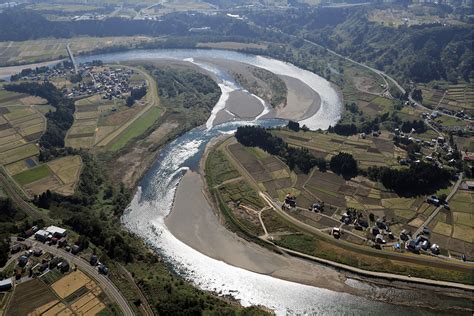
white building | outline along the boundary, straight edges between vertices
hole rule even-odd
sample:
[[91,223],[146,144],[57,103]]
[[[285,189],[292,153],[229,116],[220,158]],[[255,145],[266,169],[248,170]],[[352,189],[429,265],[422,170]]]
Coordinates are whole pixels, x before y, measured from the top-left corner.
[[50,226],[46,228],[46,231],[54,237],[59,238],[65,237],[66,235],[66,230],[62,228],[55,226]]

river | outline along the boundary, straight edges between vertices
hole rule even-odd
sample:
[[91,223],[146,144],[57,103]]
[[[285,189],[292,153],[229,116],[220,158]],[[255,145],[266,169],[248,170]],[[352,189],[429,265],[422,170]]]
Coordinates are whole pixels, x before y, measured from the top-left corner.
[[[283,125],[285,121],[274,119],[264,119],[248,121],[233,121],[214,126],[212,114],[206,125],[193,129],[165,146],[161,151],[155,162],[141,181],[136,194],[123,216],[122,221],[125,227],[145,240],[149,246],[156,250],[176,271],[201,289],[213,291],[221,295],[231,295],[245,306],[260,305],[273,309],[278,315],[293,314],[330,315],[415,315],[431,314],[426,310],[418,310],[368,299],[353,295],[287,281],[248,271],[208,257],[180,241],[166,228],[165,219],[170,212],[178,183],[188,169],[196,169],[207,143],[219,135],[232,133],[239,125],[256,124],[268,127]],[[293,65],[269,58],[219,50],[139,50],[99,55],[77,57],[78,63],[98,59],[108,62],[114,62],[163,58],[170,58],[189,61],[199,65],[198,58],[216,58],[237,61],[264,68],[274,73],[297,78],[316,91],[321,96],[321,106],[318,112],[302,122],[312,129],[325,128],[339,120],[341,109],[341,101],[337,92],[326,80],[310,72],[298,68]],[[227,99],[225,94],[239,87],[208,66],[200,65],[220,77],[223,95],[215,107],[224,107]],[[379,291],[396,291],[390,288],[384,289]]]

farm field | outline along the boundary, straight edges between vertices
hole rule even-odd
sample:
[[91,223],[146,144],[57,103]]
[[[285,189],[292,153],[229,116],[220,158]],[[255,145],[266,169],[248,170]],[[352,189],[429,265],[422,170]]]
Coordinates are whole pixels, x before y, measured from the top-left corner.
[[37,161],[30,158],[31,163],[29,167],[24,161],[7,166],[8,171],[16,182],[20,185],[31,195],[37,195],[49,190],[68,196],[73,194],[81,172],[82,162],[80,156],[65,156],[43,164],[39,164]]
[[454,195],[450,201],[450,209],[448,210],[444,209],[440,212],[431,225],[434,229],[434,237],[448,249],[448,255],[456,257],[461,257],[463,253],[469,258],[474,251],[474,241],[472,233],[474,229],[474,192],[467,190],[461,189]]
[[50,39],[34,40],[19,42],[0,42],[0,49],[3,53],[0,57],[0,66],[7,66],[40,62],[67,58],[66,44],[70,43],[71,48],[75,54],[79,54],[89,52],[99,48],[123,45],[132,45],[145,42],[149,42],[151,38],[140,36],[134,37],[107,37],[103,38],[87,37],[83,37],[67,39]]
[[[413,232],[420,227],[436,208],[425,202],[425,197],[404,198],[384,189],[381,185],[361,176],[346,180],[330,171],[322,172],[315,168],[308,174],[297,174],[289,170],[283,162],[258,148],[248,148],[234,141],[228,141],[221,159],[231,156],[234,166],[237,161],[240,167],[214,174],[213,178],[228,184],[236,184],[239,177],[234,171],[239,171],[240,177],[251,178],[258,188],[276,200],[282,202],[288,192],[296,197],[298,207],[296,211],[288,211],[290,215],[309,225],[321,230],[327,230],[342,225],[340,219],[347,209],[356,209],[371,228],[377,219],[382,217],[396,236],[404,229]],[[459,193],[460,198],[454,198],[452,208],[457,225],[452,227],[443,222],[436,226],[441,220],[432,221],[428,227],[434,231],[434,240],[446,251],[474,256],[470,234],[473,223],[472,214],[461,213],[455,209],[461,209],[465,212],[474,208],[472,202],[466,203],[471,198]],[[357,157],[357,148],[355,142],[349,137],[327,134],[306,132],[298,133],[285,130],[272,131],[291,145],[308,147],[317,156],[329,159],[332,151],[337,152],[343,148]],[[366,244],[371,237],[366,231],[353,231],[342,238],[357,244]],[[366,147],[384,144],[383,137],[371,139],[363,139],[363,143]],[[318,213],[308,211],[312,203],[325,203],[324,212]],[[441,243],[440,235],[451,236],[456,240],[451,244]],[[386,166],[393,162],[387,159],[380,159],[381,164]],[[215,161],[216,170],[220,170],[217,166],[225,166],[227,163]],[[225,202],[240,200],[240,198],[234,199],[230,196]],[[450,192],[451,187],[437,193]],[[323,148],[329,151],[324,153]],[[255,206],[256,211],[261,209]],[[367,166],[372,165],[367,161]]]
[[360,162],[360,167],[364,169],[374,165],[381,166],[398,166],[397,157],[404,158],[406,153],[393,145],[393,141],[388,133],[383,133],[378,137],[368,136],[364,139],[357,135],[347,137],[335,134],[314,132],[298,132],[298,133],[281,130],[273,133],[280,137],[289,144],[295,146],[303,146],[307,148],[317,157],[329,159],[334,155],[340,152],[346,152],[352,154],[356,160]]
[[[143,112],[151,101],[150,92],[143,98],[130,107],[126,106],[125,99],[120,98],[104,99],[102,95],[98,94],[76,101],[75,104],[76,110],[74,115],[75,119],[73,124],[66,136],[66,145],[75,148],[91,148],[95,146],[103,147],[110,143],[113,151],[122,147],[131,139],[145,132],[156,120],[160,116],[161,112],[157,107],[153,107],[143,114]],[[141,85],[146,79],[140,72],[134,72],[129,81],[129,85]],[[128,124],[139,115],[141,116],[129,126],[124,128]],[[99,67],[94,70],[101,71]],[[110,67],[111,70],[117,67]]]
[[457,112],[459,111],[463,111],[467,113],[472,117],[474,114],[474,85],[471,83],[461,83],[454,85],[448,85],[442,88],[436,89],[421,85],[420,86],[423,96],[423,104],[431,107],[435,109],[446,109]]
[[39,278],[34,279],[17,285],[14,290],[12,299],[8,307],[9,314],[14,315],[96,315],[101,312],[110,313],[110,310],[106,307],[109,303],[101,288],[92,280],[80,270],[64,274],[56,270],[49,270]]

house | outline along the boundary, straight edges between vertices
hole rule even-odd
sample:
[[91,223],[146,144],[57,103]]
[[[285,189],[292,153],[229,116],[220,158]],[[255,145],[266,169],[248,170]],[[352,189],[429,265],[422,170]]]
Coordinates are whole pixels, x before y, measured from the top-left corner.
[[19,257],[18,262],[18,266],[22,267],[26,266],[26,265],[28,262],[28,257],[24,255],[23,255]]
[[467,181],[465,182],[468,190],[474,190],[474,181]]
[[80,252],[81,251],[81,247],[78,245],[73,245],[71,249],[71,253],[74,254],[76,254]]
[[432,244],[430,248],[430,249],[432,253],[437,255],[438,254],[440,253],[440,249],[439,245],[435,244]]
[[48,267],[48,263],[46,262],[44,263],[42,263],[38,268],[39,272],[44,272]]
[[97,256],[93,254],[92,256],[91,254],[90,260],[91,261],[89,261],[92,266],[93,266],[97,265],[98,261],[98,260]]
[[48,237],[49,237],[49,233],[45,230],[38,230],[35,234],[35,239],[40,241],[43,242],[47,241]]
[[22,246],[21,244],[16,244],[12,246],[11,250],[11,254],[14,254],[19,252],[20,250],[21,252]]
[[406,245],[406,248],[411,251],[416,253],[419,252],[420,248],[416,243],[414,240],[410,240]]
[[33,255],[37,257],[41,256],[43,253],[44,252],[40,249],[36,249],[33,251]]
[[57,266],[59,270],[60,268],[60,271],[64,273],[68,271],[70,267],[68,262],[67,261],[64,261],[60,262]]
[[421,243],[421,248],[426,251],[427,250],[429,249],[430,244],[428,240],[423,240]]
[[378,218],[376,221],[376,224],[379,229],[387,229],[387,227],[385,223],[384,223],[382,219]]
[[46,231],[54,237],[59,238],[65,237],[66,235],[66,230],[62,228],[53,225],[46,228]]
[[379,228],[374,226],[373,228],[372,226],[372,235],[376,236],[376,235],[380,234],[380,232]]
[[404,241],[406,241],[410,238],[408,237],[412,234],[406,229],[403,229],[400,234],[400,238]]
[[13,279],[9,278],[0,281],[0,291],[7,291],[11,289],[12,287],[12,280]]
[[38,227],[36,226],[34,226],[32,227],[26,231],[25,230],[25,234],[27,238],[33,235],[38,231]]
[[368,228],[368,222],[366,220],[362,219],[358,219],[357,223],[361,226],[365,228]]
[[377,234],[376,238],[375,236],[375,241],[378,243],[384,244],[387,242],[383,239],[383,235],[379,234]]
[[101,274],[106,275],[108,274],[108,269],[104,264],[100,264],[98,268],[98,272]]

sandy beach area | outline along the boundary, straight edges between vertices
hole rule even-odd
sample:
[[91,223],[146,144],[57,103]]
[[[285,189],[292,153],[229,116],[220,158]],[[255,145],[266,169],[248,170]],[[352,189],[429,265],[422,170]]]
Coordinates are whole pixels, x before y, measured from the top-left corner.
[[[320,109],[321,101],[320,95],[299,79],[287,76],[278,75],[284,82],[287,88],[287,104],[273,109],[264,118],[276,118],[289,119],[297,121],[305,119],[312,116]],[[261,112],[262,106],[258,100],[247,95],[248,102],[243,99],[233,99],[229,98],[228,102],[229,106],[226,108],[241,118],[254,118]],[[246,78],[252,82],[254,78],[247,67],[255,67],[248,64],[230,60],[212,59],[203,59],[199,61],[214,65],[230,74],[236,73]]]
[[179,184],[176,194],[173,209],[166,219],[165,224],[173,235],[183,242],[200,252],[217,260],[258,273],[265,274],[290,281],[326,288],[333,290],[353,293],[357,290],[345,284],[346,276],[333,269],[305,261],[294,257],[278,254],[243,239],[225,228],[209,204],[202,190],[204,184],[200,174],[189,170]]
[[321,99],[318,93],[313,90],[303,82],[295,78],[287,76],[280,76],[286,84],[288,92],[287,95],[287,105],[284,107],[278,107],[276,110],[275,117],[286,119],[290,119],[298,121],[305,119],[312,116],[320,109]]

